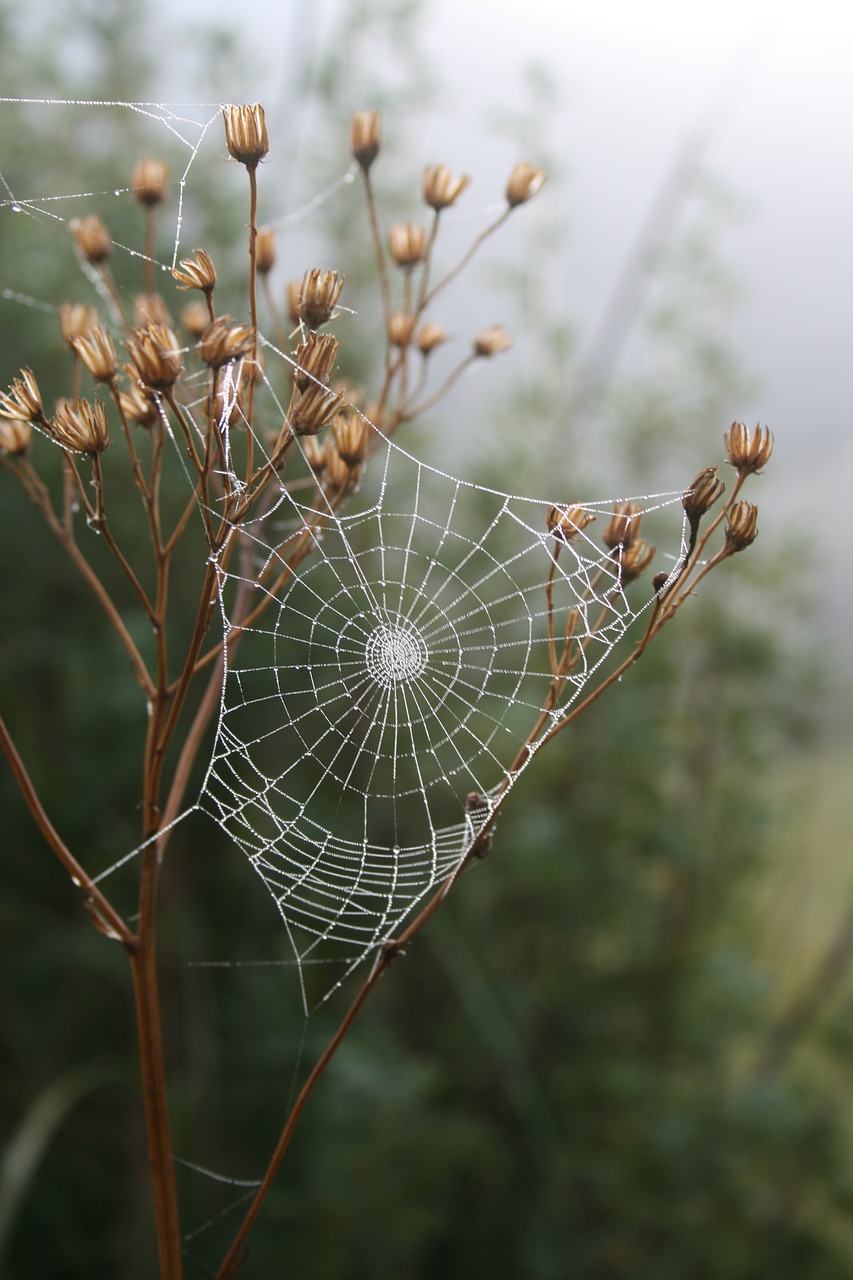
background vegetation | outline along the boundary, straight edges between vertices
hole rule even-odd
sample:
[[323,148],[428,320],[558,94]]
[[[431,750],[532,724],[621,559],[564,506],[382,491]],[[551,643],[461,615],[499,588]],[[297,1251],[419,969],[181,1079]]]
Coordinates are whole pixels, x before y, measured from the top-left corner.
[[[655,1280],[848,1277],[853,1263],[850,1121],[849,873],[844,862],[846,766],[823,731],[822,688],[800,655],[809,606],[807,556],[759,541],[751,559],[728,567],[636,670],[529,771],[498,829],[493,856],[472,873],[381,987],[311,1104],[253,1244],[246,1276],[509,1277]],[[59,867],[43,848],[5,769],[0,771],[3,847],[0,935],[5,992],[0,1087],[7,1154],[28,1138],[37,1156],[16,1187],[5,1163],[0,1220],[8,1276],[151,1276],[153,1251],[126,958],[91,930]],[[579,491],[662,488],[719,459],[726,411],[747,371],[724,337],[733,297],[716,246],[730,208],[714,183],[698,181],[681,193],[682,218],[632,324],[643,326],[651,352],[644,379],[626,384],[615,371],[584,399],[574,337],[556,306],[543,304],[555,230],[544,211],[535,237],[498,244],[484,272],[499,283],[531,350],[524,380],[494,395],[478,380],[477,421],[463,456],[473,478],[537,491],[559,473]],[[202,823],[176,839],[164,891],[167,1012],[177,1150],[232,1179],[257,1177],[294,1084],[324,1042],[335,1008],[304,1022],[288,969],[286,943],[240,855]],[[2,482],[0,702],[64,838],[100,865],[137,843],[136,772],[143,711],[124,661],[23,497],[7,477]],[[345,169],[346,118],[363,105],[383,106],[392,152],[383,158],[390,203],[417,199],[419,172],[406,140],[430,102],[416,5],[349,6],[343,32],[303,68],[304,123],[294,155],[308,190]],[[5,14],[0,50],[6,95],[150,100],[165,77],[163,51],[146,63],[142,13],[120,2],[76,7],[37,49]],[[137,159],[124,116],[106,115],[112,133],[77,131],[71,117],[20,110],[2,145],[17,190],[56,190],[111,190]],[[0,282],[46,300],[89,300],[62,229],[49,256],[15,227],[0,240]],[[4,300],[2,382],[32,364],[49,399],[63,390],[51,317]],[[218,1220],[188,1244],[188,1275],[204,1276],[228,1234],[239,1189],[184,1170],[181,1191],[187,1228]],[[334,202],[310,224],[320,256],[360,281],[359,245]],[[214,248],[244,219],[222,179],[191,215],[197,240]],[[182,67],[187,98],[212,96],[205,77],[239,61],[239,49],[210,33]],[[503,123],[520,144],[551,86],[534,76],[530,112]],[[114,201],[108,218],[117,240],[134,243],[134,207],[117,227]],[[369,303],[358,329],[364,373],[370,372]],[[530,159],[556,169],[541,135]],[[197,960],[245,961],[237,967],[195,968]],[[419,75],[384,73],[404,59]],[[374,57],[378,40],[398,58]]]

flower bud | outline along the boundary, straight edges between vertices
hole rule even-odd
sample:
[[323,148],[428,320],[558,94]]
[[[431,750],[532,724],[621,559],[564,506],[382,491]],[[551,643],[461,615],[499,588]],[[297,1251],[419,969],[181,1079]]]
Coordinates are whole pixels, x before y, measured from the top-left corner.
[[370,429],[366,420],[361,414],[354,412],[336,414],[332,422],[332,429],[338,454],[350,468],[355,468],[363,461],[367,448]]
[[89,332],[99,324],[99,317],[96,310],[84,304],[61,303],[56,310],[59,320],[61,337],[66,346],[72,349],[77,338]]
[[4,420],[0,419],[0,454],[11,456],[20,456],[25,454],[30,448],[33,433],[31,423],[16,419]]
[[426,165],[423,176],[423,195],[425,203],[437,212],[452,205],[467,186],[470,180],[468,175],[453,176],[445,164]]
[[135,329],[127,339],[125,343],[136,373],[143,384],[153,390],[165,390],[173,385],[182,372],[182,353],[175,334],[165,325],[150,325],[144,328]]
[[112,250],[112,241],[105,225],[96,215],[89,215],[82,219],[72,219],[69,225],[78,251],[92,265],[99,265],[106,261]]
[[65,400],[58,403],[53,419],[47,425],[48,433],[61,447],[70,451],[93,456],[104,451],[109,445],[106,411],[103,405],[96,400],[94,404],[82,398],[75,401]]
[[611,518],[603,533],[602,538],[604,545],[612,549],[620,546],[624,547],[635,541],[638,537],[642,515],[642,509],[635,503],[629,501],[617,502],[614,505]]
[[257,103],[252,105],[228,105],[222,108],[225,130],[226,144],[229,152],[234,159],[252,169],[256,168],[258,164],[269,152],[269,139],[263,106]]
[[742,475],[760,472],[769,460],[774,448],[774,439],[770,430],[757,424],[751,435],[748,428],[742,422],[736,421],[724,432],[724,440],[728,455],[728,462]]
[[520,161],[514,166],[506,187],[506,198],[509,206],[513,208],[531,199],[541,188],[545,181],[545,175],[542,170],[525,161]]
[[702,517],[716,502],[724,492],[725,484],[717,479],[717,467],[711,466],[700,471],[682,497],[682,505],[691,527],[697,528]]
[[366,110],[353,114],[350,125],[350,149],[353,156],[364,172],[367,172],[378,154],[381,146],[381,121],[380,112],[373,110]]
[[474,342],[474,353],[476,357],[488,358],[507,350],[512,346],[512,339],[502,326],[496,325],[486,328],[476,335]]
[[758,510],[756,505],[746,501],[739,501],[732,506],[727,516],[726,543],[726,550],[731,554],[737,553],[750,545],[756,538],[758,534],[757,522]]
[[138,202],[151,209],[164,199],[168,180],[168,164],[163,160],[151,158],[140,158],[134,167],[131,179],[131,191]]
[[301,283],[295,309],[298,318],[312,330],[316,330],[333,318],[344,283],[344,277],[333,270],[321,270],[316,268],[306,272]]
[[197,248],[193,257],[181,260],[179,266],[172,269],[172,274],[177,283],[177,287],[182,290],[198,289],[209,296],[215,286],[217,278],[214,264],[208,253],[202,248]]
[[30,369],[22,369],[19,377],[13,380],[8,393],[0,393],[0,418],[10,420],[44,424],[44,418],[42,398],[34,375]]
[[550,506],[546,516],[546,525],[549,533],[562,542],[569,542],[581,531],[595,519],[595,515],[578,505],[571,505],[566,507]]
[[249,324],[232,324],[230,315],[223,315],[210,324],[203,335],[198,345],[199,354],[203,362],[212,368],[216,369],[246,356],[253,350],[254,332]]
[[396,265],[404,270],[411,270],[425,260],[427,237],[425,228],[419,224],[401,223],[392,225],[388,234],[390,253]]
[[98,381],[112,383],[120,367],[111,336],[100,324],[90,332],[76,338],[73,343],[73,348],[91,375]]
[[255,246],[256,260],[256,267],[258,274],[265,276],[271,271],[275,264],[276,258],[276,236],[274,230],[267,228],[262,228],[257,231]]

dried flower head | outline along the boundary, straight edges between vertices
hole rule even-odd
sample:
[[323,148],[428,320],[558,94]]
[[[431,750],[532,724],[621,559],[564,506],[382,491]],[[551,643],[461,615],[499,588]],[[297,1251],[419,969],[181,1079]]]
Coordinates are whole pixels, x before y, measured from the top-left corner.
[[0,420],[0,453],[11,456],[21,456],[29,450],[31,444],[33,433],[31,424],[17,419]]
[[454,177],[448,167],[444,163],[425,166],[423,177],[423,195],[425,203],[437,212],[454,204],[458,197],[467,186],[470,180],[468,175],[461,175]]
[[173,323],[168,307],[161,295],[155,293],[136,295],[133,300],[133,307],[134,327],[141,328],[152,325],[159,325],[171,328]]
[[310,333],[306,341],[297,347],[293,374],[295,384],[299,390],[304,392],[309,386],[316,383],[327,384],[332,376],[339,347],[339,341],[331,334]]
[[638,539],[642,515],[642,510],[639,505],[630,501],[617,502],[614,505],[611,518],[603,533],[602,538],[604,545],[611,549],[621,546],[626,546]]
[[546,514],[546,525],[549,533],[562,542],[569,542],[595,519],[595,514],[577,505],[570,505],[565,507],[551,506]]
[[69,348],[73,348],[76,339],[92,330],[99,322],[99,317],[96,310],[84,304],[61,303],[57,308],[61,336],[62,340]]
[[426,229],[419,224],[402,223],[391,226],[388,235],[390,253],[396,265],[404,270],[411,270],[424,261],[427,243]]
[[153,158],[140,158],[134,167],[131,179],[131,190],[137,201],[148,208],[153,208],[164,199],[168,181],[168,165],[164,160]]
[[109,383],[113,381],[119,369],[119,363],[111,336],[102,326],[98,325],[89,332],[74,339],[73,348],[91,375],[98,381]]
[[349,468],[355,468],[363,461],[366,454],[370,430],[367,420],[356,410],[337,414],[331,424],[337,452]]
[[252,105],[228,105],[222,108],[225,131],[226,144],[229,152],[233,158],[253,170],[269,152],[269,138],[262,105],[257,103]]
[[336,449],[328,446],[325,451],[324,486],[328,493],[338,496],[352,491],[357,485],[359,477],[359,468],[349,466]]
[[8,393],[0,393],[0,418],[8,420],[44,424],[43,401],[34,375],[29,368],[21,370],[20,376],[13,380]]
[[391,344],[401,349],[407,347],[411,340],[414,328],[415,318],[411,313],[396,311],[391,314],[388,323],[388,337]]
[[93,214],[81,219],[73,218],[69,224],[78,251],[91,265],[100,265],[109,257],[112,250],[112,242],[109,232],[100,218]]
[[619,579],[623,587],[638,578],[647,569],[653,558],[656,550],[654,546],[646,543],[643,539],[637,539],[631,543],[622,545],[611,552],[611,557],[617,562]]
[[727,451],[729,463],[742,475],[760,472],[769,460],[774,448],[774,437],[768,428],[756,424],[752,434],[742,422],[736,421],[724,432],[724,440]]
[[353,114],[350,125],[350,149],[353,156],[364,172],[367,172],[378,154],[381,146],[381,121],[380,112],[373,110],[365,110]]
[[447,333],[441,326],[427,321],[418,331],[415,337],[415,343],[422,355],[427,356],[438,346],[447,340]]
[[257,232],[255,244],[256,262],[256,268],[258,273],[263,276],[269,274],[275,264],[277,253],[276,234],[271,228],[260,228]]
[[544,171],[525,161],[518,161],[510,174],[506,189],[506,198],[509,206],[513,208],[531,199],[541,188],[546,180]]
[[323,385],[315,383],[309,386],[299,399],[289,415],[290,427],[296,436],[314,435],[330,422],[335,415],[344,407],[346,400],[342,394]]
[[292,325],[297,325],[300,323],[299,306],[303,282],[289,281],[286,287],[286,297],[288,318]]
[[302,441],[303,454],[308,465],[315,474],[319,475],[325,467],[326,450],[325,445],[320,443],[316,436],[305,436]]
[[[134,381],[128,390],[119,392],[119,401],[122,414],[129,423],[145,428],[153,427],[161,419],[157,404],[151,394]],[[135,370],[131,370],[132,375],[135,379]]]
[[344,277],[334,270],[321,270],[316,268],[306,271],[301,284],[295,309],[297,317],[313,331],[332,320],[344,283]]
[[143,384],[153,390],[163,390],[172,386],[182,371],[182,352],[175,335],[171,329],[163,325],[150,325],[143,328],[135,329],[127,339],[125,343],[136,373]]
[[180,290],[198,289],[209,296],[215,287],[217,278],[214,264],[209,254],[202,248],[197,248],[193,257],[182,260],[177,267],[172,269],[172,274]]
[[243,380],[225,376],[211,400],[211,418],[222,431],[226,426],[232,428],[247,423],[243,386]]
[[724,483],[718,479],[716,466],[709,466],[700,471],[682,497],[682,505],[691,527],[697,529],[701,519],[720,497],[725,489]]
[[180,313],[180,322],[189,335],[198,340],[206,330],[210,323],[210,316],[207,306],[199,299],[193,299],[184,306]]
[[93,403],[84,399],[66,400],[58,402],[54,416],[47,425],[50,436],[63,448],[73,452],[94,456],[104,451],[109,445],[108,427],[105,407],[97,400]]
[[493,325],[481,331],[476,336],[474,342],[474,353],[476,357],[489,358],[507,350],[512,346],[512,339],[505,329],[499,325]]
[[253,350],[254,332],[249,324],[231,323],[231,316],[226,314],[217,318],[207,328],[198,345],[199,354],[203,362],[212,368],[216,369],[246,356]]
[[728,512],[725,547],[728,554],[734,554],[748,547],[756,538],[758,534],[757,522],[758,510],[756,505],[742,500],[735,503]]

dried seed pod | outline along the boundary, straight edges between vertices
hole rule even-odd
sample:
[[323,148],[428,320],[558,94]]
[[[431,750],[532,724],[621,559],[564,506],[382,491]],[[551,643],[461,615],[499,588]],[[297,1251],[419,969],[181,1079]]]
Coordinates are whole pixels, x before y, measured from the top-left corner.
[[396,311],[390,316],[388,324],[388,337],[391,344],[401,349],[407,347],[411,340],[415,322],[415,317],[407,312]]
[[8,393],[0,393],[0,419],[44,424],[43,400],[32,370],[26,368],[21,370],[20,376],[13,380]]
[[247,423],[242,381],[225,378],[225,385],[218,388],[211,401],[211,418],[221,430],[225,427],[235,427]]
[[297,347],[293,372],[294,382],[298,389],[304,392],[310,385],[318,383],[327,384],[332,376],[339,346],[338,340],[332,334],[320,334],[312,332],[304,343]]
[[154,158],[140,158],[134,167],[131,179],[131,191],[138,202],[150,209],[164,200],[168,181],[168,166],[165,161]]
[[104,451],[110,445],[105,407],[97,400],[93,403],[82,398],[75,401],[63,400],[58,403],[53,417],[47,426],[50,435],[61,447],[70,451],[93,456]]
[[[160,419],[158,408],[150,393],[141,387],[134,381],[128,390],[119,392],[119,400],[122,413],[128,422],[144,428],[153,427]],[[132,373],[135,378],[135,369]]]
[[444,329],[436,324],[428,322],[419,329],[415,337],[415,343],[422,355],[427,356],[438,346],[447,341],[447,335]]
[[444,163],[425,166],[423,177],[423,195],[425,203],[437,212],[452,205],[467,186],[470,180],[468,175],[453,176]]
[[768,428],[756,424],[752,434],[742,422],[736,421],[724,432],[724,440],[727,451],[729,463],[742,475],[760,472],[769,460],[774,448],[774,437]]
[[275,232],[268,228],[262,228],[257,231],[255,246],[257,272],[263,276],[269,274],[275,264],[277,252],[276,237]]
[[602,535],[603,544],[611,549],[621,546],[626,546],[638,539],[642,514],[642,510],[639,505],[629,501],[615,502],[611,518]]
[[623,586],[628,584],[640,576],[648,567],[654,556],[656,548],[641,539],[637,540],[616,549],[611,555],[617,561],[619,577]]
[[89,332],[74,339],[73,348],[91,375],[98,381],[112,383],[119,369],[119,363],[111,336],[102,326],[99,325]]
[[350,149],[353,156],[364,172],[367,172],[378,154],[381,146],[381,121],[380,112],[373,110],[366,110],[355,113],[352,117],[350,125]]
[[133,301],[134,328],[142,328],[153,325],[158,325],[171,328],[173,322],[167,306],[161,295],[155,293],[137,295]]
[[734,554],[748,547],[756,538],[758,534],[757,522],[758,508],[755,504],[745,501],[739,501],[732,506],[727,516],[726,540],[725,545],[729,554]]
[[404,270],[411,270],[424,261],[427,243],[426,229],[418,224],[400,223],[392,225],[388,233],[389,247],[391,255],[396,265]]
[[210,255],[202,248],[197,248],[193,257],[182,260],[178,266],[172,269],[172,275],[177,283],[177,287],[182,290],[198,289],[209,296],[215,287],[217,278],[215,267]]
[[112,250],[112,241],[106,226],[96,215],[92,214],[82,219],[73,218],[69,224],[78,251],[91,265],[99,265],[106,261]]
[[88,333],[99,324],[99,317],[96,310],[84,304],[61,303],[57,308],[61,337],[66,346],[72,349],[77,338]]
[[326,455],[325,444],[320,444],[316,436],[305,436],[302,442],[302,449],[306,462],[315,474],[319,475],[325,467]]
[[17,419],[9,419],[0,421],[0,453],[11,456],[22,456],[30,449],[33,433],[31,423]]
[[186,304],[180,312],[180,322],[192,338],[199,339],[209,326],[210,322],[210,314],[206,305],[199,299],[194,299]]
[[289,416],[290,426],[296,436],[314,435],[330,422],[346,403],[343,395],[321,384],[311,384],[300,397]]
[[344,283],[344,277],[334,270],[322,270],[314,268],[306,272],[303,278],[295,308],[297,318],[307,325],[309,329],[315,330],[332,320]]
[[700,471],[682,497],[682,505],[692,529],[696,530],[702,517],[716,502],[725,490],[725,484],[718,479],[716,466],[709,466]]
[[231,323],[231,317],[226,314],[218,318],[209,325],[198,344],[199,355],[203,362],[212,368],[217,369],[244,357],[252,352],[254,340],[254,332],[251,326],[247,324]]
[[356,487],[359,476],[359,469],[351,467],[347,463],[335,449],[327,447],[323,477],[326,491],[333,494],[337,494],[341,492],[349,492]]
[[355,468],[363,461],[366,453],[369,436],[369,427],[365,418],[355,411],[336,414],[331,425],[338,454],[350,468]]
[[270,148],[264,110],[260,103],[249,105],[228,105],[222,108],[225,131],[226,145],[232,157],[250,169],[254,169],[268,153]]
[[513,208],[531,199],[541,188],[546,180],[544,171],[525,161],[519,161],[514,167],[508,180],[505,194],[509,206]]
[[486,328],[476,335],[474,342],[474,355],[481,358],[488,358],[507,350],[512,346],[512,338],[501,325],[494,325]]
[[569,542],[595,519],[595,514],[577,505],[570,505],[565,507],[551,506],[546,514],[546,525],[549,533],[562,542]]
[[182,372],[182,352],[175,335],[169,327],[162,325],[150,325],[143,328],[135,329],[127,339],[125,343],[136,373],[143,384],[154,390],[165,390],[173,385]]

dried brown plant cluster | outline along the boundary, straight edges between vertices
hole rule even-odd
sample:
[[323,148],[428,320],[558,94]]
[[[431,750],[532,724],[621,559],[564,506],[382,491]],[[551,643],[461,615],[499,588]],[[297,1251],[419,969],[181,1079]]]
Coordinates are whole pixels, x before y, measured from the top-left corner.
[[[209,635],[217,598],[217,567],[241,551],[235,532],[249,518],[262,521],[281,485],[317,488],[317,528],[286,536],[255,576],[260,592],[245,591],[235,603],[229,653],[317,545],[313,533],[347,502],[378,444],[440,401],[471,363],[506,351],[512,340],[501,326],[486,327],[440,385],[430,386],[430,355],[448,339],[432,308],[486,240],[541,189],[546,176],[529,162],[518,163],[508,178],[501,212],[448,271],[436,280],[436,249],[443,219],[467,190],[469,179],[434,163],[423,170],[424,222],[398,223],[383,231],[371,172],[382,151],[381,120],[375,111],[360,112],[351,120],[350,149],[362,176],[385,326],[380,385],[372,397],[354,391],[338,374],[339,340],[327,330],[339,313],[345,280],[337,269],[308,269],[277,298],[272,280],[279,254],[274,231],[258,227],[258,173],[271,147],[262,106],[258,104],[224,108],[225,141],[232,159],[245,168],[249,185],[249,261],[245,314],[236,320],[217,308],[217,271],[210,254],[200,247],[173,270],[175,289],[195,293],[175,318],[154,287],[156,215],[168,191],[168,167],[155,157],[138,160],[130,183],[144,220],[145,289],[129,307],[111,272],[113,244],[108,230],[94,214],[71,222],[72,248],[102,283],[112,314],[77,304],[59,304],[58,356],[69,361],[69,396],[47,410],[34,371],[22,369],[0,399],[0,461],[26,491],[123,643],[145,703],[148,729],[141,769],[142,852],[137,915],[125,920],[54,826],[2,720],[0,738],[21,791],[48,845],[66,867],[96,928],[125,947],[133,969],[145,1107],[162,1277],[177,1280],[183,1269],[160,1019],[156,959],[157,887],[171,823],[181,810],[190,771],[218,705],[226,643]],[[654,578],[655,598],[645,632],[627,658],[542,738],[542,730],[596,630],[580,635],[578,607],[557,623],[551,590],[559,554],[595,517],[578,505],[553,506],[547,515],[551,566],[546,590],[552,685],[541,714],[508,770],[509,777],[531,751],[579,715],[638,657],[713,567],[751,544],[757,533],[757,508],[740,498],[742,486],[770,457],[774,441],[767,429],[735,423],[726,433],[727,456],[738,477],[726,503],[714,466],[700,473],[683,495],[689,538],[681,562]],[[217,1275],[235,1275],[248,1233],[312,1089],[380,974],[439,906],[445,886],[398,939],[389,939],[292,1109],[258,1195]],[[174,558],[197,511],[201,513],[208,552],[197,564],[195,627],[179,657],[169,627]],[[260,379],[258,281],[268,310],[263,322],[293,355],[282,421],[261,423],[256,407]],[[642,511],[630,502],[616,505],[602,536],[621,589],[649,568],[655,550],[640,537]],[[131,635],[123,604],[91,564],[80,530],[84,521],[100,534],[156,637],[150,654]],[[134,564],[112,530],[113,507],[126,501],[125,476],[129,474],[148,533],[149,562]],[[169,514],[162,499],[164,472],[177,461],[168,436],[179,440],[195,487],[181,512]],[[468,808],[480,816],[468,859],[487,853],[497,806],[473,795]],[[45,477],[36,437],[40,433],[62,452],[62,479],[57,493]],[[118,441],[125,466],[113,468],[107,449]],[[197,684],[201,690],[188,717],[187,696]],[[719,528],[723,537],[716,552],[708,544]]]

